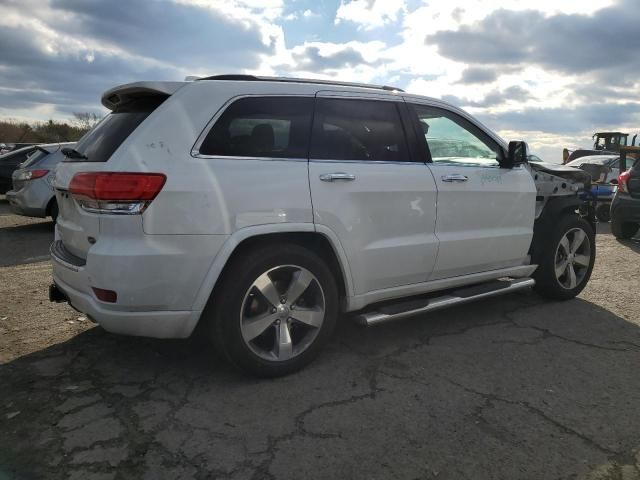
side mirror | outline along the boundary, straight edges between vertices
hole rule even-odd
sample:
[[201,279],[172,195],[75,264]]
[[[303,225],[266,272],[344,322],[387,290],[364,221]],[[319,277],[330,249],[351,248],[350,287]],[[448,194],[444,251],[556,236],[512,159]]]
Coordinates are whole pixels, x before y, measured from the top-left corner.
[[528,147],[526,142],[522,141],[510,141],[508,148],[508,155],[502,165],[505,168],[511,169],[515,166],[527,163],[528,159]]

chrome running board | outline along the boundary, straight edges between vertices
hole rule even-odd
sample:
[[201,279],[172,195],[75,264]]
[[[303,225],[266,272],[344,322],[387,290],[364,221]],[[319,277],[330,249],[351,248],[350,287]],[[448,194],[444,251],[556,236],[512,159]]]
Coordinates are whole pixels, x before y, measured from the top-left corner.
[[446,295],[429,298],[415,299],[409,299],[404,302],[391,305],[382,305],[376,310],[358,314],[355,318],[358,323],[367,326],[375,325],[389,321],[401,319],[444,308],[451,306],[470,302],[475,300],[504,294],[531,287],[536,283],[532,278],[521,278],[519,279],[499,280],[482,283],[449,291]]

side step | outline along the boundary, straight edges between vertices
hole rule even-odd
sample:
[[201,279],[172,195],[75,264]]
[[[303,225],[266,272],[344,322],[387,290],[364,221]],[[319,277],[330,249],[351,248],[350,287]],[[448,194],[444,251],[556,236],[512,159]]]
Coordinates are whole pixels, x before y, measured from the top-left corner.
[[389,321],[405,318],[416,315],[451,306],[470,302],[478,299],[496,296],[531,287],[536,283],[532,278],[522,278],[507,280],[497,280],[453,290],[444,295],[435,297],[418,299],[409,299],[405,302],[388,305],[381,305],[377,310],[359,314],[355,318],[357,323],[368,326],[375,325]]

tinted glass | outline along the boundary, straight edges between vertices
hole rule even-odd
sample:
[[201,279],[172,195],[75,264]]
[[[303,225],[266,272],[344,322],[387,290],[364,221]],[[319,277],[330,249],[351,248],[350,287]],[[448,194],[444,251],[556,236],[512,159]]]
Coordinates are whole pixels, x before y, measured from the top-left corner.
[[500,147],[475,126],[463,118],[444,109],[415,105],[415,110],[418,117],[419,125],[427,144],[433,162],[440,163],[458,163],[493,166],[498,166],[502,154]]
[[20,165],[21,168],[25,168],[33,166],[40,162],[43,159],[49,155],[48,151],[41,149],[37,149],[29,155],[25,162]]
[[86,156],[87,160],[72,159],[68,158],[64,161],[75,161],[106,162],[116,150],[124,141],[149,115],[156,108],[163,102],[166,97],[154,96],[156,97],[141,98],[118,109],[109,114],[79,140],[75,147],[78,152]]
[[238,100],[228,107],[207,135],[200,148],[200,153],[205,155],[259,157],[292,158],[307,158],[309,133],[311,126],[311,113],[313,109],[313,98],[299,97],[249,97]]
[[410,161],[405,136],[396,102],[346,99],[317,99],[311,155],[311,158],[320,159],[383,161]]

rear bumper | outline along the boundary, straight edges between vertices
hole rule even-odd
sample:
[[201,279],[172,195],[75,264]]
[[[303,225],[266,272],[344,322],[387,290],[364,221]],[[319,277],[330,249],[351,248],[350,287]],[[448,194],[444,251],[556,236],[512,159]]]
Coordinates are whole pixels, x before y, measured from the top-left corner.
[[35,217],[46,217],[47,213],[46,209],[49,201],[53,196],[51,193],[48,197],[43,197],[42,192],[32,191],[31,186],[26,186],[17,191],[12,190],[6,193],[6,198],[10,205],[12,212],[19,215]]
[[54,272],[54,286],[50,290],[50,301],[67,301],[73,308],[85,314],[92,320],[98,323],[107,331],[118,334],[160,338],[186,338],[191,334],[199,319],[201,312],[191,311],[122,311],[112,310],[88,294],[75,289],[58,277]]
[[[191,334],[199,319],[203,307],[197,307],[196,296],[202,286],[206,274],[226,236],[200,236],[178,235],[162,236],[128,235],[122,231],[113,236],[102,234],[83,259],[65,249],[61,241],[54,242],[50,251],[53,265],[53,281],[74,308],[90,317],[108,331],[121,334],[162,338],[186,338]],[[96,297],[92,287],[116,291],[118,301],[113,303],[101,301]]]

